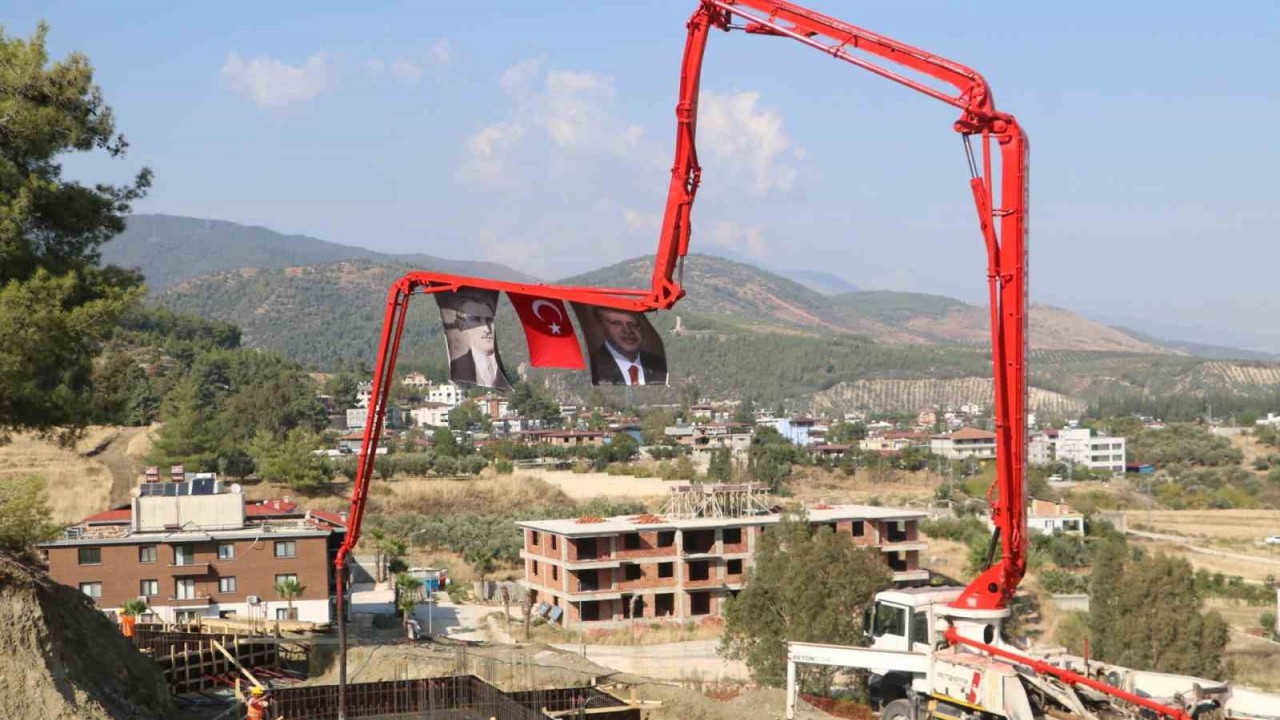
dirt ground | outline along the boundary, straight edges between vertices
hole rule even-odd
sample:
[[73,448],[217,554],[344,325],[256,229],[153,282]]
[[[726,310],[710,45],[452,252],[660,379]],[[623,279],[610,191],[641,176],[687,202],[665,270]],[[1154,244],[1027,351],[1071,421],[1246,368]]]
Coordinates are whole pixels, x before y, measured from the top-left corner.
[[665,498],[672,483],[656,477],[648,478],[639,478],[622,475],[610,475],[598,472],[582,473],[563,471],[536,469],[534,470],[523,470],[518,474],[542,481],[558,489],[574,500],[587,500],[599,497],[638,499]]
[[75,589],[54,583],[45,572],[25,564],[6,552],[0,553],[0,718],[46,718],[60,720],[106,720],[127,718],[139,720],[163,720],[179,718],[158,666],[131,646],[89,599]]
[[796,467],[793,472],[790,484],[793,496],[805,502],[852,503],[868,503],[876,499],[886,505],[899,505],[914,501],[924,501],[932,498],[938,486],[945,481],[944,477],[929,471],[912,472],[890,471],[878,476],[869,472],[860,471],[852,478],[839,471],[832,471],[820,468]]
[[0,479],[30,475],[38,475],[46,478],[47,494],[55,523],[68,524],[107,508],[114,477],[108,466],[98,459],[85,456],[78,448],[91,449],[108,439],[115,431],[111,429],[100,429],[90,433],[76,448],[63,448],[30,435],[15,435],[10,443],[0,446]]
[[[1149,527],[1151,532],[1185,538],[1181,541],[1141,540],[1144,547],[1187,559],[1195,568],[1232,575],[1238,575],[1253,581],[1263,581],[1269,576],[1280,576],[1280,546],[1261,544],[1263,537],[1280,532],[1280,510],[1185,510],[1181,511],[1130,512],[1125,516],[1130,527]],[[1184,546],[1187,541],[1206,552],[1196,552]]]

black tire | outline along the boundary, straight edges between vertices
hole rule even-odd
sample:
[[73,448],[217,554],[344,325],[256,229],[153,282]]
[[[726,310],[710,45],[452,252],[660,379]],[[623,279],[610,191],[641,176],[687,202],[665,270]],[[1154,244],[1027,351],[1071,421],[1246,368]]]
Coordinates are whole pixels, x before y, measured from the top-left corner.
[[881,720],[917,720],[912,713],[910,701],[906,699],[898,699],[889,703],[882,708],[880,715]]

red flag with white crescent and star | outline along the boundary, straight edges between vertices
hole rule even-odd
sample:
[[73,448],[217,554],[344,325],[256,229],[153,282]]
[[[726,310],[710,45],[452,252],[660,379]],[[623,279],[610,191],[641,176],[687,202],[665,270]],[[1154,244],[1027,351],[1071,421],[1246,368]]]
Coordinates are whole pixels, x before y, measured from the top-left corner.
[[585,369],[585,363],[577,337],[563,301],[509,292],[508,296],[517,312],[524,327],[532,366],[572,369]]

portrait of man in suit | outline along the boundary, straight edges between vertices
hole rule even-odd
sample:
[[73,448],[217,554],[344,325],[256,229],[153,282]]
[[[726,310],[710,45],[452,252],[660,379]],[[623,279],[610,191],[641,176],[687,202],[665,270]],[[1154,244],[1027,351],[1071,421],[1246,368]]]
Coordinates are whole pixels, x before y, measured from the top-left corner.
[[463,288],[457,291],[435,293],[450,359],[450,380],[455,383],[505,390],[511,389],[497,349],[494,325],[499,292],[473,288]]
[[643,313],[576,304],[575,311],[583,328],[590,350],[590,362],[593,385],[666,385],[668,377],[665,350],[657,333]]

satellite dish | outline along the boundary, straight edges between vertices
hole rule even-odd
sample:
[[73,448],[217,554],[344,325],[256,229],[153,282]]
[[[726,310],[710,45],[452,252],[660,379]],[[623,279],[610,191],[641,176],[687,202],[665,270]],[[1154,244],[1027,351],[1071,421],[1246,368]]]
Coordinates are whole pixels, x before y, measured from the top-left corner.
[[238,483],[233,483],[231,486],[231,493],[236,494],[241,493],[241,485]]

